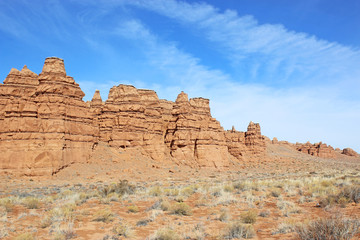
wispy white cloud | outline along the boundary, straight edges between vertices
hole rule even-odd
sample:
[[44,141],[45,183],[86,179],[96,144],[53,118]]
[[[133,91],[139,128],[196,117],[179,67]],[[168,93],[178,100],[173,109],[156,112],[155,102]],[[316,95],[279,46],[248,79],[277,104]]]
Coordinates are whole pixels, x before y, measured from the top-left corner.
[[[316,38],[305,33],[300,33],[288,30],[283,25],[266,24],[260,25],[253,16],[239,16],[236,11],[229,10],[222,12],[218,9],[206,3],[190,3],[173,0],[150,0],[140,1],[129,1],[129,3],[160,14],[184,24],[185,26],[199,29],[209,41],[217,43],[219,51],[223,52],[236,67],[246,64],[253,66],[246,77],[270,84],[275,83],[288,84],[286,83],[301,85],[305,83],[317,84],[319,78],[323,82],[333,83],[338,81],[350,83],[360,91],[360,85],[357,77],[360,75],[360,51],[343,45]],[[261,72],[262,76],[255,74]],[[251,79],[242,79],[246,81]]]
[[302,87],[282,89],[278,89],[260,84],[246,84],[237,82],[229,75],[217,69],[211,69],[201,64],[199,60],[188,53],[181,51],[174,43],[164,42],[137,20],[131,20],[120,24],[118,33],[122,37],[130,38],[140,44],[147,56],[149,63],[165,73],[169,81],[167,85],[147,85],[146,87],[156,89],[160,97],[174,99],[173,94],[183,90],[189,93],[190,97],[203,96],[210,98],[213,115],[219,119],[225,128],[229,128],[234,124],[238,130],[245,130],[248,123],[251,120],[260,122],[263,128],[263,133],[268,136],[287,140],[304,142],[309,140],[313,142],[325,141],[339,147],[346,147],[345,143],[352,143],[351,147],[358,149],[356,137],[360,132],[355,135],[353,126],[360,120],[360,111],[354,112],[354,109],[360,109],[360,102],[351,103],[337,100],[337,89],[331,86],[327,87],[316,87],[312,88]]
[[[28,30],[15,18],[11,15],[15,15],[16,11],[8,2],[4,1],[0,2],[0,7],[3,11],[0,10],[0,23],[1,21],[0,27],[0,31],[2,31],[5,33],[9,33],[9,34],[19,38],[22,37],[28,37],[30,34]],[[4,10],[8,10],[5,12]]]
[[19,38],[23,38],[24,41],[32,43],[41,42],[41,38],[46,37],[47,39],[51,38],[63,41],[73,40],[73,36],[79,34],[81,31],[81,26],[77,25],[74,18],[62,2],[57,0],[45,1],[46,2],[14,0],[15,1],[0,1],[0,18],[1,22],[0,26],[0,30]]
[[[173,100],[182,89],[192,97],[200,96],[210,98],[212,113],[226,129],[233,125],[240,130],[245,130],[249,120],[260,122],[265,135],[292,141],[323,141],[338,147],[351,147],[360,151],[357,138],[360,134],[360,128],[355,127],[360,121],[360,101],[358,94],[360,87],[360,51],[336,43],[318,39],[305,33],[290,31],[281,25],[259,24],[253,16],[239,16],[234,10],[222,11],[206,3],[193,3],[171,0],[105,0],[98,12],[95,8],[87,8],[77,13],[75,19],[59,1],[55,1],[54,11],[46,11],[51,5],[38,9],[28,6],[36,17],[27,19],[30,13],[24,13],[17,19],[0,8],[0,19],[9,22],[8,26],[1,25],[0,30],[20,38],[30,29],[39,29],[28,34],[35,35],[43,30],[49,34],[53,33],[60,38],[63,33],[66,39],[73,34],[92,51],[100,52],[104,55],[99,64],[106,65],[120,57],[123,50],[116,45],[116,40],[134,43],[135,47],[141,55],[137,56],[145,67],[153,70],[160,79],[147,79],[145,75],[137,75],[131,81],[124,77],[114,79],[122,74],[114,74],[108,78],[100,79],[96,82],[91,79],[76,79],[90,100],[95,90],[100,88],[103,99],[106,99],[108,91],[112,86],[122,83],[133,84],[137,87],[155,89],[161,98]],[[232,66],[234,71],[227,71],[205,65],[200,57],[182,49],[181,44],[175,35],[172,41],[162,39],[152,27],[128,14],[116,18],[115,8],[123,13],[124,8],[137,9],[144,9],[171,19],[196,32],[198,36],[211,43],[213,48],[228,58],[228,64]],[[69,1],[78,4],[98,4],[98,1]],[[112,21],[105,26],[101,24],[110,14]],[[1,7],[6,2],[0,2]]]
[[[143,49],[144,54],[145,54],[150,65],[163,72],[166,76],[166,87],[174,89],[174,88],[185,87],[192,94],[199,93],[206,94],[207,89],[218,82],[230,81],[230,76],[216,69],[212,69],[200,64],[198,59],[189,54],[182,51],[177,48],[175,43],[168,42],[164,42],[160,39],[139,21],[140,20],[132,20],[121,22],[115,32],[117,34],[123,38],[128,38],[132,40],[136,40],[139,47]],[[170,97],[167,93],[164,97],[169,97],[173,98],[175,93],[172,91]]]
[[[354,49],[340,44],[319,39],[313,36],[288,30],[281,25],[260,24],[251,16],[238,16],[235,11],[227,11],[223,12],[206,3],[190,3],[172,0],[163,0],[143,1],[139,0],[128,3],[160,14],[184,24],[184,26],[197,29],[222,52],[227,56],[235,68],[246,65],[248,74],[242,79],[242,83],[235,81],[234,77],[221,72],[220,76],[214,77],[222,80],[214,81],[206,88],[197,87],[199,93],[211,98],[214,115],[227,127],[240,124],[240,129],[244,129],[249,119],[261,122],[265,135],[274,136],[293,141],[324,141],[339,147],[349,146],[360,150],[356,137],[360,134],[360,130],[354,128],[360,120],[360,101],[358,94],[360,87],[360,53],[358,49]],[[258,80],[259,85],[243,84],[249,80]],[[200,81],[206,82],[207,78],[202,77]],[[175,54],[167,56],[176,59]],[[273,88],[273,83],[281,83]],[[184,64],[180,67],[189,67]],[[206,74],[215,73],[211,71]]]

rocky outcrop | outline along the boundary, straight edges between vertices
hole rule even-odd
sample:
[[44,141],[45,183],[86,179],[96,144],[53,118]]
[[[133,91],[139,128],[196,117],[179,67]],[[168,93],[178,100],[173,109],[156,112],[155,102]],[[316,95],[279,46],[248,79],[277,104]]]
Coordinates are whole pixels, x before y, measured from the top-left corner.
[[217,120],[211,117],[209,103],[209,99],[197,98],[188,99],[188,95],[181,91],[175,102],[171,113],[172,117],[166,130],[165,141],[166,144],[170,150],[170,153],[173,158],[180,162],[191,166],[210,167],[226,167],[230,164],[224,131]]
[[250,154],[257,154],[261,153],[265,151],[265,143],[264,138],[261,134],[261,131],[259,123],[255,123],[251,122],[250,123],[248,126],[247,131],[245,134],[245,144],[248,148],[250,152]]
[[86,103],[82,99],[85,95],[72,77],[66,75],[63,59],[51,57],[46,59],[42,72],[38,75],[30,71],[26,66],[20,71],[12,69],[2,85],[0,83],[0,149],[2,153],[0,157],[0,170],[30,175],[39,175],[55,173],[64,167],[75,162],[83,162],[89,160],[94,150],[99,143],[107,145],[119,151],[135,151],[158,162],[172,161],[180,165],[184,164],[194,167],[212,167],[221,168],[228,167],[236,161],[240,162],[249,157],[261,155],[265,150],[265,141],[261,133],[259,124],[250,122],[246,132],[240,132],[233,129],[229,131],[224,131],[219,122],[211,116],[208,98],[193,98],[189,99],[186,93],[181,92],[175,102],[159,99],[155,91],[138,89],[132,86],[126,85],[113,86],[109,93],[108,99],[104,103],[97,89],[91,101]]
[[234,127],[232,127],[232,130],[228,130],[226,133],[227,144],[229,153],[239,160],[243,160],[249,157],[264,157],[260,155],[264,155],[266,147],[265,141],[265,137],[261,135],[260,125],[257,123],[250,122],[247,129],[247,132],[236,131]]
[[66,75],[63,59],[52,57],[46,59],[41,73],[37,75],[24,66],[22,70],[12,69],[0,87],[0,171],[31,175],[53,174],[72,163],[89,161],[98,145],[108,147],[120,152],[133,152],[165,165],[170,161],[180,165],[187,165],[193,167],[206,167],[225,168],[251,158],[264,159],[267,144],[287,145],[301,152],[323,158],[333,158],[340,153],[350,156],[359,156],[354,150],[347,148],[342,151],[322,143],[312,144],[308,142],[304,144],[298,143],[294,144],[284,141],[273,140],[261,135],[260,124],[250,122],[246,132],[237,131],[234,127],[230,130],[224,131],[219,122],[211,116],[208,98],[189,98],[183,91],[179,94],[175,102],[159,99],[155,91],[139,89],[129,85],[120,85],[112,87],[107,99],[104,103],[97,89],[91,101],[85,103],[82,99],[85,95],[72,77]]
[[245,132],[242,132],[236,131],[234,127],[233,126],[232,130],[228,130],[225,135],[226,137],[227,144],[229,153],[233,156],[239,160],[241,160],[245,158],[247,153],[247,148],[245,144]]
[[308,142],[304,144],[298,143],[296,143],[295,147],[298,151],[309,154],[313,156],[315,156],[323,158],[335,158],[336,156],[336,152],[333,147],[330,146],[321,142],[319,143],[312,144],[309,142]]
[[126,85],[121,85],[111,88],[108,99],[103,106],[101,116],[99,117],[100,131],[100,141],[106,142],[111,146],[116,148],[138,150],[156,160],[161,161],[165,158],[165,147],[163,139],[164,131],[162,121],[160,102],[157,95],[154,91],[146,90],[139,90],[132,86]]
[[338,148],[334,149],[333,147],[322,142],[313,144],[309,142],[305,143],[299,143],[297,142],[296,144],[285,141],[278,141],[277,137],[272,139],[274,140],[268,142],[271,144],[282,145],[288,146],[300,152],[314,156],[324,158],[336,158],[341,154],[342,154],[353,157],[357,157],[360,155],[359,154],[350,148],[346,148],[342,150]]
[[90,103],[90,105],[91,107],[96,109],[100,109],[103,105],[104,104],[101,97],[100,92],[99,90],[96,90]]
[[342,152],[342,154],[349,156],[356,157],[358,156],[358,153],[357,152],[350,148],[344,148]]
[[34,157],[27,162],[23,161],[27,153],[28,153],[37,146],[36,142],[32,141],[35,130],[35,125],[34,120],[37,116],[37,106],[34,100],[36,90],[38,86],[38,75],[28,70],[26,66],[22,70],[12,69],[4,81],[0,86],[0,149],[1,153],[0,158],[0,169],[6,169],[10,168],[16,171],[17,169],[29,171],[27,170],[36,165]]
[[56,58],[47,58],[41,74],[37,75],[26,68],[21,71],[12,70],[0,88],[2,99],[7,98],[6,107],[1,112],[0,130],[1,150],[0,163],[1,169],[10,169],[30,175],[39,175],[47,173],[55,173],[60,169],[76,161],[83,161],[89,158],[93,142],[94,127],[92,123],[92,117],[87,106],[82,100],[84,94],[72,78],[66,75],[63,60]]

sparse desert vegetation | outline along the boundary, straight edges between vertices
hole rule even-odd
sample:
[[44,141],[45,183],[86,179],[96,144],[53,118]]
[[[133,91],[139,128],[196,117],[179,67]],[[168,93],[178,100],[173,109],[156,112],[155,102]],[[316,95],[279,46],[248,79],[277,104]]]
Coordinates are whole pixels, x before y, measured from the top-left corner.
[[215,180],[211,177],[207,178],[196,178],[186,182],[163,181],[154,183],[119,181],[112,183],[103,182],[57,186],[49,186],[39,191],[30,190],[17,195],[5,195],[0,198],[1,220],[0,236],[4,239],[79,239],[96,234],[97,239],[237,239],[241,238],[248,239],[266,238],[277,239],[355,239],[359,237],[360,213],[358,205],[360,189],[360,172],[349,172],[325,174],[310,174],[285,178],[267,178],[261,177],[249,179]]

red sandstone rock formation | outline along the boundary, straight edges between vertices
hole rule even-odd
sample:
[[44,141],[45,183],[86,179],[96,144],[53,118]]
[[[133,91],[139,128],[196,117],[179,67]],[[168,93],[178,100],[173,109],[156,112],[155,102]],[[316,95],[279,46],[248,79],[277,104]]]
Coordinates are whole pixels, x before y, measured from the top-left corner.
[[323,158],[335,158],[336,156],[336,152],[333,147],[332,147],[329,145],[321,143],[323,142],[312,144],[309,142],[308,142],[304,144],[298,143],[295,146],[295,147],[298,151],[309,154],[315,156]]
[[325,144],[321,142],[319,143],[311,144],[310,142],[304,143],[299,143],[297,142],[296,144],[290,143],[286,141],[278,141],[277,138],[272,138],[274,139],[268,143],[274,144],[290,146],[298,151],[314,156],[324,158],[336,158],[338,154],[342,154],[354,157],[358,157],[359,156],[355,151],[350,148],[346,148],[342,150],[338,148],[334,149],[332,146]]
[[275,137],[274,137],[271,142],[273,144],[278,144],[279,142],[277,138]]
[[259,123],[255,123],[251,122],[250,123],[248,126],[247,131],[245,134],[245,144],[248,148],[251,154],[257,154],[261,153],[265,151],[265,142],[263,136],[261,135],[261,131]]
[[210,113],[209,100],[202,98],[193,98],[189,100],[187,94],[181,91],[176,100],[171,113],[172,117],[170,120],[165,137],[165,144],[169,147],[171,156],[181,163],[183,163],[191,166],[212,167],[225,167],[229,166],[228,152],[223,128],[221,127],[219,122],[212,118]]
[[234,127],[230,130],[226,132],[226,136],[228,149],[229,153],[235,157],[240,160],[245,159],[248,157],[261,155],[265,153],[265,137],[261,135],[260,125],[257,123],[250,122],[247,129],[247,132],[242,132],[236,131]]
[[225,137],[226,135],[227,144],[229,153],[233,156],[240,160],[244,159],[245,155],[246,155],[247,149],[245,143],[245,132],[242,132],[236,131],[234,127],[230,130],[227,131]]
[[164,133],[160,102],[157,95],[154,91],[146,90],[139,90],[132,86],[126,85],[119,85],[119,86],[111,88],[108,99],[102,108],[102,112],[99,118],[100,128],[100,141],[107,142],[110,146],[118,148],[135,150],[136,149],[156,160],[161,161],[165,158],[166,152],[163,137]]
[[181,92],[175,102],[164,100],[159,100],[155,91],[138,89],[132,86],[126,85],[113,86],[105,103],[102,101],[99,91],[96,91],[91,101],[86,103],[82,100],[84,94],[74,79],[66,75],[63,59],[56,58],[46,58],[42,72],[38,75],[30,71],[26,66],[20,71],[12,69],[2,85],[0,83],[0,149],[2,153],[0,157],[0,169],[4,171],[10,171],[23,174],[36,175],[55,173],[70,163],[88,161],[95,147],[100,143],[105,144],[120,151],[136,151],[159,162],[170,161],[195,167],[229,167],[232,161],[241,160],[264,153],[265,149],[265,143],[264,138],[261,134],[259,124],[250,122],[247,132],[239,132],[234,129],[230,131],[224,131],[219,122],[211,116],[208,98],[193,98],[189,100],[187,94]]
[[7,99],[6,106],[1,112],[0,129],[1,150],[0,163],[1,169],[10,169],[30,175],[49,173],[54,173],[60,169],[76,161],[83,161],[89,158],[93,141],[94,127],[92,123],[92,117],[89,113],[89,109],[82,100],[84,94],[72,78],[66,75],[63,60],[56,58],[47,58],[42,71],[39,76],[24,67],[23,71],[12,70],[0,88],[1,99]]
[[358,156],[358,153],[352,149],[350,148],[345,148],[344,150],[343,148],[342,154],[350,156],[354,156],[354,157]]
[[[194,167],[228,167],[234,162],[240,162],[252,157],[264,157],[266,144],[284,144],[311,155],[326,158],[334,158],[337,151],[323,143],[292,144],[285,141],[271,140],[261,135],[260,125],[251,121],[246,132],[236,131],[234,127],[228,131],[224,131],[219,122],[211,116],[208,98],[188,98],[186,93],[181,92],[175,102],[159,99],[155,91],[139,89],[128,85],[113,86],[105,103],[101,100],[100,92],[96,90],[92,100],[86,103],[82,100],[84,94],[74,79],[66,75],[63,59],[53,58],[46,58],[42,72],[38,75],[30,71],[26,66],[20,71],[12,69],[0,87],[0,166],[0,170],[29,175],[52,174],[72,163],[88,161],[97,145],[101,143],[121,151],[135,151],[158,162],[172,161],[180,165],[184,164]],[[359,156],[353,149],[346,148],[341,153],[351,156]]]

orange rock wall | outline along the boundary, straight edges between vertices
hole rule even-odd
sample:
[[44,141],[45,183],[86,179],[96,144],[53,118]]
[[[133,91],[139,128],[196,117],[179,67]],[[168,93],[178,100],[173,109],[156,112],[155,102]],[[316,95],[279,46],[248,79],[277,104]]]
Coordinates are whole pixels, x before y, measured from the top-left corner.
[[210,115],[209,99],[199,98],[188,99],[187,93],[180,93],[175,102],[159,99],[155,91],[139,89],[128,85],[115,86],[111,88],[107,101],[103,102],[97,89],[91,102],[83,102],[84,94],[74,79],[66,75],[63,59],[51,57],[46,59],[42,72],[38,75],[30,71],[26,66],[20,71],[13,68],[0,86],[0,170],[29,175],[39,175],[55,173],[64,167],[75,162],[85,162],[89,160],[94,149],[100,141],[120,151],[133,150],[160,162],[170,160],[180,165],[187,165],[195,167],[228,167],[235,160],[239,161],[251,156],[256,156],[265,152],[265,142],[260,130],[260,125],[250,122],[247,132],[229,131],[224,131],[219,122]]
[[89,158],[94,140],[94,129],[92,117],[86,103],[81,100],[84,94],[72,78],[66,75],[63,60],[56,58],[48,58],[45,62],[42,73],[38,75],[32,72],[25,67],[22,71],[12,70],[0,88],[1,107],[0,112],[0,148],[1,152],[0,161],[0,168],[31,175],[39,175],[53,173],[66,166],[77,161],[82,161]]
[[315,156],[323,158],[334,158],[336,157],[336,153],[333,147],[329,146],[326,144],[319,142],[321,143],[318,143],[312,144],[308,142],[304,144],[300,143],[296,143],[295,146],[296,150],[305,153]]
[[358,153],[352,149],[350,148],[344,148],[341,153],[348,156],[357,157],[358,155]]

